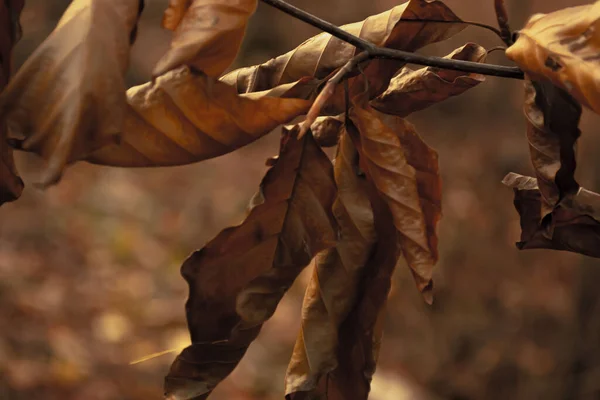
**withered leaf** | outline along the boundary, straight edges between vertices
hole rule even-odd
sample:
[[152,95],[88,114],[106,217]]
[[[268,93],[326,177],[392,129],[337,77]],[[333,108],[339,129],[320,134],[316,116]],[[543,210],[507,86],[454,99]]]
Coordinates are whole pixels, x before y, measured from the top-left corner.
[[575,151],[575,145],[580,133],[578,126],[581,114],[581,106],[567,93],[548,82],[538,82],[526,80],[525,85],[525,96],[524,111],[528,121],[527,130],[531,159],[538,181],[543,201],[541,214],[542,218],[553,210],[566,195],[575,193],[579,188],[574,176],[576,166]]
[[312,277],[308,285],[303,302],[302,325],[287,372],[286,381],[286,395],[298,392],[310,392],[317,388],[321,379],[327,379],[325,375],[337,368],[338,338],[340,325],[354,306],[359,292],[359,284],[364,275],[364,269],[375,245],[376,236],[373,213],[367,190],[367,182],[358,165],[358,153],[351,139],[347,134],[343,134],[340,141],[334,167],[335,180],[338,188],[338,196],[333,206],[333,213],[339,227],[339,239],[336,246],[317,255]]
[[345,129],[344,126],[344,115],[337,116],[322,116],[317,118],[310,128],[314,138],[321,147],[332,147],[337,145],[340,138]]
[[[366,173],[388,205],[393,216],[393,222],[399,234],[399,244],[415,279],[418,288],[423,294],[425,299],[428,303],[432,303],[432,272],[437,259],[436,240],[432,240],[421,201],[415,169],[408,163],[406,155],[397,133],[384,122],[376,111],[371,108],[362,99],[356,102],[350,113],[350,117],[360,133],[360,144],[359,149]],[[410,129],[408,125],[402,126],[404,120],[399,120],[397,129]]]
[[530,18],[525,27],[519,31],[519,36],[515,44],[507,49],[506,55],[515,62],[534,80],[538,81],[549,80],[555,85],[562,88],[575,98],[579,102],[600,114],[600,90],[599,86],[600,60],[598,56],[600,49],[600,32],[598,28],[598,21],[600,17],[600,1],[593,4],[566,8],[546,15],[542,14],[537,14]]
[[[371,106],[381,112],[404,117],[412,113],[423,109],[452,97],[463,93],[469,89],[474,87],[485,80],[484,76],[473,73],[467,73],[430,67],[424,68],[414,71],[405,66],[391,81],[385,92],[371,101]],[[451,59],[479,62],[483,62],[487,54],[485,48],[473,43],[468,43],[445,57]]]
[[127,68],[131,35],[134,31],[141,7],[139,0],[74,0],[65,12],[54,31],[33,53],[11,81],[0,98],[0,111],[7,121],[12,134],[22,141],[21,146],[24,150],[36,152],[46,159],[48,164],[40,183],[45,186],[55,182],[59,179],[66,164],[85,157],[93,151],[115,140],[121,129],[126,106],[124,75]]
[[[11,73],[11,60],[12,48],[20,36],[19,16],[24,5],[24,0],[12,0],[0,3],[0,91],[4,88],[8,81]],[[13,154],[13,150],[9,146],[7,142],[7,128],[4,120],[0,120],[0,205],[6,202],[12,201],[20,197],[24,186],[22,181],[19,177],[14,163]]]
[[163,25],[169,29],[175,29],[171,47],[157,64],[153,72],[154,76],[158,76],[183,65],[191,66],[202,71],[209,76],[217,78],[234,61],[243,39],[249,18],[255,11],[257,4],[257,0],[238,0],[234,1],[210,0],[193,0],[186,2],[172,0],[165,14]]
[[[303,114],[310,106],[310,102],[301,99],[270,97],[271,92],[240,95],[232,88],[201,73],[193,73],[185,66],[165,74],[154,81],[127,90],[128,103],[120,142],[103,148],[89,156],[86,160],[97,164],[126,167],[139,167],[183,165],[218,156],[230,152],[254,141],[297,116]],[[294,90],[292,83],[284,90]]]
[[515,190],[514,205],[520,216],[521,230],[521,241],[516,244],[519,249],[553,249],[578,253],[593,257],[600,258],[600,195],[582,188],[576,194],[570,195],[547,215],[543,215],[544,200],[538,186],[536,178],[522,176],[511,172],[504,178],[503,183]]
[[336,195],[336,190],[331,163],[310,134],[297,141],[297,129],[283,136],[280,156],[264,178],[256,205],[241,225],[223,231],[201,250],[189,257],[182,267],[182,274],[191,288],[186,309],[192,344],[181,353],[175,361],[165,382],[167,396],[171,399],[205,398],[215,386],[231,372],[259,331],[261,326],[273,313],[279,301],[296,277],[318,252],[335,245],[336,229],[331,209]]
[[[465,28],[458,17],[439,0],[411,0],[382,13],[369,17],[363,21],[342,26],[344,30],[380,46],[413,51],[431,43],[446,39]],[[358,52],[355,47],[326,33],[322,33],[309,39],[295,49],[263,64],[239,69],[224,76],[223,81],[236,87],[239,93],[243,93],[266,90],[284,83],[293,82],[308,75],[322,80],[342,66]],[[372,92],[380,92],[384,90],[393,73],[403,64],[388,60],[373,60],[364,71],[364,75],[369,81]],[[422,19],[439,20],[455,23],[414,22]]]

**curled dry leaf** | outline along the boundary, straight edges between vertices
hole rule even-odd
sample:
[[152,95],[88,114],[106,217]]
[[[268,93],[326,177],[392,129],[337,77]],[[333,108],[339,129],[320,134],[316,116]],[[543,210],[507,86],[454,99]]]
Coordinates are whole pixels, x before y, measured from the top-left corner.
[[249,18],[254,12],[257,6],[257,0],[239,0],[233,1],[211,0],[192,0],[187,2],[180,0],[171,0],[162,23],[166,28],[175,30],[171,46],[167,53],[159,60],[153,72],[154,76],[158,76],[183,65],[191,66],[202,71],[209,76],[218,77],[234,61],[243,39]]
[[566,195],[575,193],[579,188],[574,176],[576,166],[575,151],[575,145],[580,133],[578,126],[581,114],[581,106],[567,93],[548,82],[537,82],[526,80],[525,85],[525,95],[524,111],[528,121],[527,130],[531,159],[535,170],[543,200],[541,218],[550,213]]
[[336,229],[331,209],[336,195],[336,190],[331,163],[309,134],[297,141],[297,129],[283,135],[280,156],[263,180],[260,191],[248,216],[241,225],[223,231],[201,250],[189,257],[182,267],[182,274],[190,286],[190,294],[186,307],[189,328],[191,333],[192,345],[184,350],[174,362],[166,379],[166,392],[170,399],[205,398],[215,386],[231,372],[259,332],[261,326],[273,313],[279,301],[296,277],[318,252],[335,245]]
[[[194,73],[185,66],[157,78],[154,84],[150,82],[130,89],[127,93],[128,105],[120,142],[103,148],[91,155],[87,160],[97,164],[126,167],[144,167],[181,165],[196,162],[228,153],[256,140],[282,124],[305,112],[310,106],[310,102],[301,99],[270,97],[271,92],[240,95],[232,88],[201,73]],[[295,90],[292,84],[283,89]]]
[[545,201],[538,187],[538,182],[536,178],[522,176],[511,172],[504,178],[503,183],[515,190],[514,204],[520,216],[521,230],[521,241],[516,244],[519,249],[553,249],[578,253],[593,257],[600,258],[600,195],[582,188],[575,194],[570,195],[546,216],[542,214]]
[[506,55],[515,62],[534,80],[538,81],[549,80],[555,85],[565,90],[580,103],[600,114],[600,59],[597,55],[600,51],[600,32],[598,25],[600,17],[600,1],[589,5],[566,8],[546,15],[542,14],[537,14],[532,17],[523,29],[519,31],[519,36],[515,44],[507,49]]
[[[439,0],[411,0],[382,13],[369,17],[363,21],[342,26],[344,30],[380,46],[412,51],[416,50],[428,44],[443,40],[462,30],[465,26],[454,13]],[[263,64],[235,70],[221,78],[225,82],[235,86],[240,93],[263,91],[282,84],[296,81],[304,76],[312,76],[319,79],[324,79],[351,59],[357,52],[355,47],[326,33],[322,33],[309,39],[295,49]],[[369,80],[371,91],[379,93],[384,90],[393,74],[403,64],[389,60],[373,60],[364,70],[364,75]],[[414,22],[422,19],[439,20],[455,23]],[[359,85],[361,90],[365,88],[362,80]]]
[[[485,80],[484,76],[479,74],[448,70],[431,67],[424,68],[414,71],[406,67],[392,79],[386,91],[371,101],[371,106],[381,112],[404,117],[412,113],[423,109],[457,95],[461,94],[474,87]],[[485,48],[473,43],[468,43],[445,57],[451,59],[479,62],[483,62],[487,54]]]
[[[12,48],[20,36],[20,32],[19,17],[24,5],[24,0],[13,0],[0,3],[0,91],[4,88],[8,81],[11,73],[11,60]],[[23,182],[19,177],[14,162],[12,149],[7,142],[7,131],[5,121],[0,120],[0,205],[6,202],[15,200],[21,195],[23,188]]]
[[126,106],[124,75],[128,65],[129,48],[142,4],[139,0],[74,0],[65,12],[54,31],[33,53],[11,81],[0,98],[0,111],[7,121],[11,130],[11,134],[16,135],[22,149],[38,153],[47,160],[47,167],[43,174],[41,184],[45,186],[57,181],[68,163],[84,158],[93,151],[115,140],[121,129]]
[[332,147],[336,146],[344,130],[344,115],[337,116],[322,116],[317,118],[310,128],[314,138],[321,147]]
[[310,392],[317,388],[321,379],[327,374],[337,368],[338,338],[340,325],[354,306],[359,290],[359,283],[364,275],[364,269],[375,245],[376,235],[371,205],[367,191],[367,182],[358,165],[358,153],[348,134],[342,134],[334,166],[335,179],[338,189],[338,196],[333,206],[333,213],[339,227],[339,239],[335,248],[324,251],[317,256],[312,278],[309,283],[304,298],[302,316],[302,325],[287,372],[286,381],[286,396],[298,392]]
[[405,151],[395,130],[407,130],[411,129],[405,121],[399,119],[393,130],[382,119],[378,113],[367,105],[364,100],[356,102],[350,113],[350,117],[360,133],[360,144],[359,148],[364,169],[366,173],[388,205],[391,210],[394,224],[399,234],[399,244],[416,281],[418,289],[422,292],[425,299],[428,303],[432,303],[432,272],[437,259],[436,240],[428,230],[428,223],[421,201],[415,168],[408,163]]

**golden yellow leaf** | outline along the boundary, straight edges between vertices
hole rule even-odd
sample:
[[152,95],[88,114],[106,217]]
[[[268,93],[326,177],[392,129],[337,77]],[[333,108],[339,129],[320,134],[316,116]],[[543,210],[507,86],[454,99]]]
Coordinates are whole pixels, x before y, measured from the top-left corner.
[[[301,99],[270,97],[273,91],[239,96],[234,89],[201,73],[193,73],[186,67],[181,67],[158,78],[154,83],[150,82],[130,89],[127,93],[127,106],[122,136],[119,143],[104,147],[87,158],[92,163],[113,166],[134,167],[166,166],[187,164],[218,156],[230,152],[254,141],[297,116],[303,114],[310,107],[310,102]],[[294,84],[286,86],[285,90],[294,90]],[[275,95],[282,95],[277,88]]]
[[124,77],[128,64],[130,40],[134,32],[140,10],[140,0],[74,0],[65,12],[54,31],[35,51],[17,73],[0,97],[0,110],[8,123],[12,134],[18,139],[23,139],[21,146],[24,150],[36,152],[47,160],[47,166],[40,183],[45,186],[58,181],[66,164],[83,158],[95,150],[115,140],[121,131],[126,105]]
[[283,134],[279,157],[263,180],[260,191],[253,201],[254,205],[243,224],[225,230],[203,248],[189,257],[182,267],[182,274],[190,286],[190,294],[186,307],[192,345],[185,349],[174,362],[166,379],[166,393],[169,399],[181,400],[206,398],[216,385],[232,371],[258,333],[262,325],[274,312],[279,301],[296,277],[318,252],[335,245],[336,230],[331,208],[336,195],[336,190],[331,163],[310,135],[298,140],[296,129]]
[[[257,4],[257,0],[238,0],[234,1],[210,0],[191,0],[188,7],[183,1],[171,1],[163,24],[168,28],[176,27],[170,50],[159,60],[153,72],[155,77],[163,74],[170,70],[186,65],[199,69],[209,76],[217,77],[232,63],[236,56],[243,39],[249,18],[255,11]],[[181,18],[181,13],[185,8],[185,13]]]
[[546,15],[542,14],[537,14],[530,18],[525,27],[519,31],[519,36],[515,44],[507,49],[506,54],[510,59],[514,61],[535,81],[549,80],[555,85],[563,89],[571,95],[580,103],[588,107],[597,113],[600,113],[600,59],[598,55],[600,48],[600,32],[598,28],[598,21],[600,17],[600,1],[593,4],[566,8]]

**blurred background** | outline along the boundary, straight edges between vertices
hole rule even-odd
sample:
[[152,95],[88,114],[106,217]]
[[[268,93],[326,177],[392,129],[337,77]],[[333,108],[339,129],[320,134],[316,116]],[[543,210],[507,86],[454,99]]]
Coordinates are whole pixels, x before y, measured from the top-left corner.
[[[265,170],[264,160],[278,151],[278,133],[274,133],[240,151],[195,165],[172,168],[130,170],[91,166],[82,162],[70,168],[59,185],[42,192],[33,187],[41,164],[35,157],[19,154],[16,161],[27,186],[21,199],[0,209],[0,400],[74,400],[161,399],[163,378],[176,352],[134,365],[128,363],[159,351],[183,347],[189,342],[184,313],[187,287],[178,270],[185,257],[226,227],[239,222]],[[531,175],[522,106],[521,82],[489,77],[487,82],[463,95],[410,117],[428,143],[439,151],[444,185],[444,217],[439,228],[441,260],[435,273],[436,301],[433,307],[425,306],[405,265],[397,270],[391,295],[381,356],[370,399],[376,400],[429,399],[600,399],[600,261],[572,254],[544,251],[518,252],[514,245],[520,236],[518,217],[512,206],[512,192],[499,183],[508,171]],[[302,295],[310,272],[308,268],[284,299],[236,371],[214,392],[213,399],[282,399],[284,373],[298,329]],[[318,31],[261,3],[251,22],[242,51],[234,67],[263,62],[298,45]],[[153,66],[169,45],[170,35],[159,26],[167,0],[147,0],[137,41],[134,45],[128,82],[133,85],[148,81]],[[15,51],[15,63],[18,67],[49,33],[70,1],[62,0],[27,0],[22,17],[24,36]],[[398,4],[390,0],[289,0],[294,4],[338,24],[357,21]],[[600,119],[586,111],[583,119],[578,179],[585,188],[600,190],[600,168],[595,154],[600,142],[594,130]],[[570,0],[507,0],[512,28],[520,28],[531,14],[589,2]],[[492,0],[449,0],[445,2],[463,19],[495,25]],[[470,27],[450,41],[424,49],[427,54],[444,55],[469,40],[489,48],[501,44],[490,32]],[[490,62],[505,63],[501,53],[492,53]]]

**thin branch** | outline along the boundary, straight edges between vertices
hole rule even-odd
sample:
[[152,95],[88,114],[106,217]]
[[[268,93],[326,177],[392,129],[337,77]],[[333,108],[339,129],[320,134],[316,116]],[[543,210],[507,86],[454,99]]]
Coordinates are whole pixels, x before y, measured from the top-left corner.
[[505,43],[509,46],[513,45],[512,33],[508,21],[508,14],[503,0],[494,0],[495,9],[497,18],[498,24],[500,28],[500,36]]
[[322,30],[368,53],[368,59],[375,58],[392,59],[414,64],[485,75],[517,79],[523,79],[524,75],[520,68],[478,63],[460,60],[447,59],[439,57],[427,56],[399,50],[379,47],[374,44],[349,33],[330,23],[296,7],[287,3],[283,0],[260,0],[290,15]]
[[316,98],[307,114],[305,121],[302,124],[298,135],[298,139],[302,138],[321,114],[322,109],[335,92],[335,89],[338,84],[361,63],[369,59],[371,55],[367,52],[362,52],[350,60],[342,67],[338,71],[332,78],[330,78],[323,89]]

